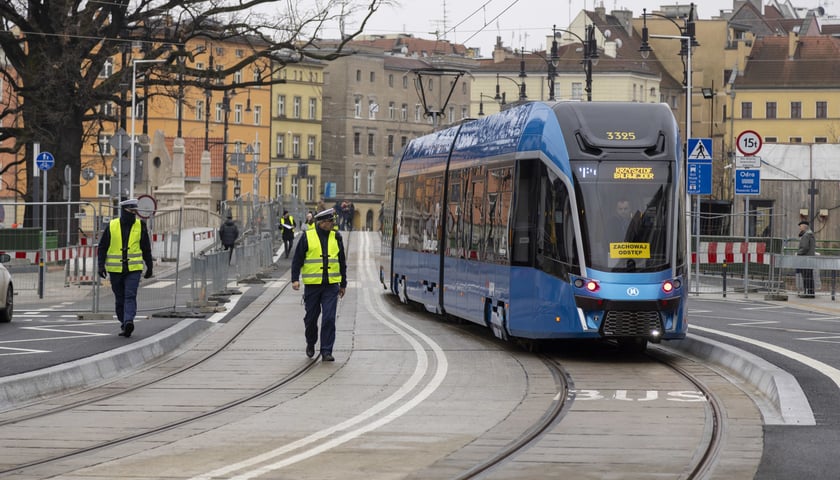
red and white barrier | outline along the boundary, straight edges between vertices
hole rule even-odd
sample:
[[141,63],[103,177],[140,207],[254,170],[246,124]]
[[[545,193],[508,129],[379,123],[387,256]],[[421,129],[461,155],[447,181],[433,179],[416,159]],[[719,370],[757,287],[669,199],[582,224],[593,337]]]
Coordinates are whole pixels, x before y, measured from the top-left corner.
[[[78,246],[76,247],[69,247],[47,250],[45,260],[47,263],[52,262],[64,261],[79,258],[94,258],[97,254],[97,246]],[[7,253],[14,259],[25,259],[34,264],[38,264],[40,260],[41,251],[22,251],[4,252],[0,251],[0,253]]]
[[697,252],[692,252],[692,263],[706,263],[717,264],[744,263],[746,258],[747,263],[759,263],[769,265],[771,255],[766,252],[766,244],[763,242],[701,242]]

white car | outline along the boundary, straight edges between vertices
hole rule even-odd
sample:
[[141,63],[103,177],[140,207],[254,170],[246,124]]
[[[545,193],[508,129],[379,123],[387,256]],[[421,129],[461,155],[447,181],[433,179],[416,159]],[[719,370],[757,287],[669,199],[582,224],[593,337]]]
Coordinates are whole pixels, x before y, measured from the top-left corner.
[[0,299],[2,299],[2,303],[0,303],[0,323],[10,322],[13,316],[14,294],[13,284],[11,275],[3,264],[11,260],[10,254],[2,253],[0,256]]

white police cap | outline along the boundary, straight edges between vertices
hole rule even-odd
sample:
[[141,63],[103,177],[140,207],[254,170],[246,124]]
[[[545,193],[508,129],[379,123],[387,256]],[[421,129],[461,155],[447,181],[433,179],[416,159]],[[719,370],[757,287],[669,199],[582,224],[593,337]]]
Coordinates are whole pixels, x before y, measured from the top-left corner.
[[119,206],[123,208],[130,209],[136,209],[139,207],[139,203],[137,199],[136,198],[132,198],[123,201],[119,203]]
[[335,214],[335,208],[330,208],[317,213],[313,219],[316,221],[330,220],[334,218]]

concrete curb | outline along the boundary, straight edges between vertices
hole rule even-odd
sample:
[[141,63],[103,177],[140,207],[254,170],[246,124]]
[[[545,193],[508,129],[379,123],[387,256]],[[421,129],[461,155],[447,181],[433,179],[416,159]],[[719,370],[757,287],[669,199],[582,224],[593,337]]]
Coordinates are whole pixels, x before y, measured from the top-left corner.
[[52,367],[10,376],[0,379],[0,411],[4,411],[22,403],[49,395],[90,386],[121,375],[128,370],[137,368],[177,349],[190,338],[214,325],[200,318],[189,318],[181,321],[169,328],[153,336],[132,344],[85,358]]
[[720,367],[754,388],[764,397],[764,401],[757,399],[756,403],[762,413],[765,425],[815,425],[815,420],[808,399],[794,376],[760,357],[733,346],[689,333],[684,340],[671,341],[661,346],[669,350],[676,350]]

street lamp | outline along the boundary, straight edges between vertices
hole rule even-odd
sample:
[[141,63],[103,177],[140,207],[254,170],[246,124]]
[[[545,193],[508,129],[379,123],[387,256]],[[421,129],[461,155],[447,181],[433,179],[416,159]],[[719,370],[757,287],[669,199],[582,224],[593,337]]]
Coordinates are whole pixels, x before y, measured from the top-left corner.
[[227,168],[227,158],[228,138],[229,122],[230,104],[231,96],[236,94],[233,92],[228,92],[226,89],[223,94],[222,103],[222,108],[224,117],[223,122],[223,140],[222,161],[223,171],[221,205],[220,212],[225,213],[223,209],[227,198],[227,183],[228,179]]
[[483,108],[483,98],[487,98],[491,100],[497,101],[495,97],[491,97],[491,96],[480,93],[480,98],[478,116],[484,116],[485,114]]
[[497,73],[496,90],[496,94],[493,98],[501,105],[506,105],[506,98],[505,92],[500,92],[500,88],[499,79],[504,79],[508,80],[512,82],[516,85],[520,95],[519,100],[522,101],[528,100],[525,94],[524,82],[521,84],[512,78],[505,76],[503,76]]
[[585,75],[585,89],[587,96],[587,101],[592,102],[592,67],[598,63],[599,59],[597,44],[595,37],[595,26],[591,24],[585,27],[585,40],[572,31],[561,29],[556,29],[555,36],[557,32],[565,32],[575,37],[583,46],[583,58],[582,62]]
[[136,116],[136,67],[138,63],[162,63],[166,61],[163,59],[136,59],[132,61],[132,106],[131,110],[132,114],[130,145],[130,165],[129,198],[134,198],[135,169],[135,162],[136,158],[135,149],[136,142],[135,138]]

